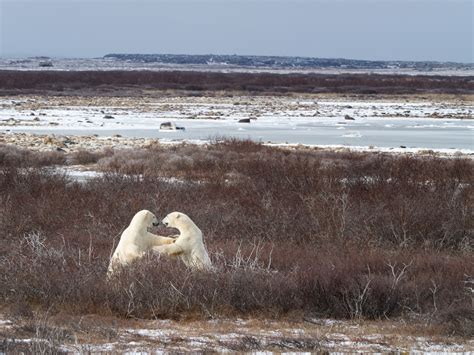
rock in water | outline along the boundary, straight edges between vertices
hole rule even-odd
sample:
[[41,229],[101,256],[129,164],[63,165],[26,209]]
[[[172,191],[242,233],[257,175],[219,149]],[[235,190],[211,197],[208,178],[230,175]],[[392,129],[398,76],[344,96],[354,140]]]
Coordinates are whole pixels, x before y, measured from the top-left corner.
[[250,123],[250,118],[242,118],[244,119],[239,119],[238,123]]

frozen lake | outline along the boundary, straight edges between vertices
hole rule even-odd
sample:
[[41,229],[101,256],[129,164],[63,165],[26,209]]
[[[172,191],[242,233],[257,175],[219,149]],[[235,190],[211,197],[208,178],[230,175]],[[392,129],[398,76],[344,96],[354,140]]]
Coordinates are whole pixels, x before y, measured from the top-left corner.
[[7,128],[14,132],[24,132],[45,134],[49,133],[65,135],[74,135],[97,134],[103,136],[112,136],[117,134],[128,137],[136,137],[159,138],[177,140],[206,140],[217,137],[227,136],[245,138],[263,142],[318,145],[368,146],[385,147],[396,147],[440,149],[474,150],[474,120],[438,120],[429,119],[411,120],[407,119],[371,118],[352,121],[336,119],[320,119],[310,122],[263,122],[239,123],[235,121],[197,120],[180,119],[179,124],[186,127],[186,131],[166,132],[161,132],[157,129],[158,125],[149,128],[141,127],[76,127],[72,128],[64,127],[1,127],[4,132]]
[[[160,101],[139,101],[133,98],[103,99],[86,107],[75,99],[35,100],[0,100],[0,131],[66,135],[88,135],[133,137],[185,141],[207,140],[219,137],[230,137],[247,138],[265,143],[325,146],[368,147],[391,149],[406,149],[459,150],[470,153],[474,152],[474,106],[469,103],[432,103],[361,101],[305,101],[292,98],[165,98]],[[185,131],[160,132],[159,124],[170,121],[185,127]],[[252,118],[249,123],[238,123],[241,118]],[[355,119],[345,119],[349,116]]]
[[51,62],[53,66],[41,67],[40,63],[45,62],[45,58],[31,58],[0,58],[0,70],[45,71],[74,71],[97,70],[103,71],[112,70],[118,70],[133,71],[137,70],[158,71],[168,71],[172,70],[221,72],[225,73],[234,72],[260,73],[264,72],[285,74],[290,73],[309,73],[332,74],[350,73],[365,74],[363,73],[418,75],[437,75],[460,76],[470,76],[474,75],[474,71],[471,64],[467,64],[462,68],[457,69],[447,65],[443,68],[437,68],[429,70],[408,68],[388,68],[380,69],[376,68],[368,69],[334,68],[328,67],[324,68],[314,67],[290,67],[286,68],[270,67],[262,67],[242,66],[216,62],[204,64],[173,64],[158,62],[148,62],[121,60],[110,58],[52,58]]

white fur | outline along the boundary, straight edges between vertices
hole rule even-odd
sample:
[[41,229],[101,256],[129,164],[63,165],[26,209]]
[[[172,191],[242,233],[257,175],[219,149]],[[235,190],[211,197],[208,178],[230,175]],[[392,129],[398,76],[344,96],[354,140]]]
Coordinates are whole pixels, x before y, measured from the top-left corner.
[[180,256],[182,260],[188,267],[196,269],[208,269],[213,268],[205,246],[203,242],[202,232],[188,216],[180,212],[172,212],[165,217],[162,222],[165,226],[175,228],[179,230],[180,234],[173,244],[158,246],[152,248],[154,251],[171,256]]
[[149,250],[153,247],[165,244],[173,243],[175,239],[151,234],[147,229],[153,225],[158,225],[159,223],[154,214],[147,210],[143,210],[136,213],[129,225],[124,231],[110,261],[108,272],[108,276],[110,276],[117,271],[117,267],[126,265],[135,259],[140,258]]

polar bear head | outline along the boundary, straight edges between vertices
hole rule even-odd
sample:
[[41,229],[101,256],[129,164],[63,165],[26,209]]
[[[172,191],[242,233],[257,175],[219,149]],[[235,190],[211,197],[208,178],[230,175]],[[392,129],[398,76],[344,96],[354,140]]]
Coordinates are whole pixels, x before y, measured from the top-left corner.
[[175,228],[181,230],[184,228],[191,226],[191,225],[194,226],[194,224],[190,218],[185,214],[180,212],[173,212],[169,214],[162,220],[162,222],[166,227]]
[[151,212],[147,210],[142,210],[138,212],[137,212],[133,218],[130,225],[143,227],[146,228],[153,226],[158,226],[159,222],[155,215]]

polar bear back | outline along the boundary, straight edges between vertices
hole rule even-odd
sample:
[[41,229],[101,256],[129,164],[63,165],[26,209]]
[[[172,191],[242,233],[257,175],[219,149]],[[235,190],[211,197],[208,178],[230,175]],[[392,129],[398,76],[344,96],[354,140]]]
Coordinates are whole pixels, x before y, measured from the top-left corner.
[[137,257],[140,257],[146,249],[146,243],[143,231],[139,228],[133,228],[127,227],[122,234],[119,242],[113,256],[113,259],[118,259],[122,264],[127,263]]
[[181,256],[182,261],[189,267],[202,268],[211,267],[211,262],[209,256],[202,239],[202,235],[198,235],[201,233],[197,233],[194,235],[189,235],[189,232],[180,236],[175,243],[182,248],[184,252]]
[[173,212],[165,218],[171,227],[177,228],[180,232],[180,234],[175,243],[178,246],[182,249],[183,253],[180,255],[183,262],[189,267],[201,269],[213,267],[206,248],[204,244],[201,230],[196,225],[188,216],[183,213],[177,212]]
[[113,273],[115,267],[119,265],[125,265],[138,258],[142,257],[151,246],[151,236],[147,229],[150,224],[155,217],[152,213],[146,210],[136,213],[129,225],[124,231],[110,261],[109,268],[109,274]]

